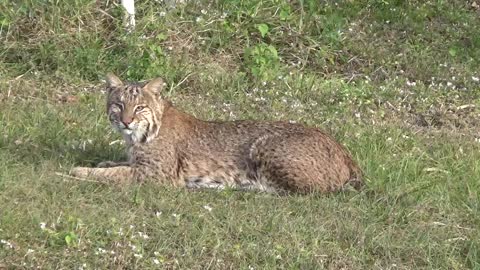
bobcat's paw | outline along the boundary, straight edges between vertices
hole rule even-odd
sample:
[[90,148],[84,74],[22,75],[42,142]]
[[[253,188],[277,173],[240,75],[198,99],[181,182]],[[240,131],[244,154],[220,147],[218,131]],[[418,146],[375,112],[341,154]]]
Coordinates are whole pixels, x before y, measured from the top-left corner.
[[112,161],[104,161],[102,162],[101,162],[97,164],[97,168],[106,168],[113,167],[117,166],[117,163]]
[[69,173],[70,175],[81,178],[85,178],[89,176],[91,169],[92,168],[84,167],[74,167]]

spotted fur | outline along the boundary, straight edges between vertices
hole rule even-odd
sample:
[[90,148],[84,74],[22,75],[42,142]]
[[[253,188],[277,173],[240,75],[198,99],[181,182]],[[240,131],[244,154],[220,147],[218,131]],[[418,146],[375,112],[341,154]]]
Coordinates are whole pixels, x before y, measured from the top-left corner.
[[328,192],[342,189],[345,185],[350,184],[357,188],[362,185],[361,172],[346,150],[330,136],[315,128],[309,128],[302,125],[283,122],[240,121],[226,122],[210,122],[200,120],[178,110],[160,95],[164,84],[161,79],[155,79],[144,85],[136,83],[124,83],[111,73],[107,78],[107,111],[109,119],[115,129],[122,134],[127,144],[129,160],[121,163],[102,162],[99,168],[76,167],[71,172],[74,176],[93,178],[102,181],[117,183],[131,183],[151,180],[159,183],[188,188],[212,188],[221,189],[226,187],[273,192]]

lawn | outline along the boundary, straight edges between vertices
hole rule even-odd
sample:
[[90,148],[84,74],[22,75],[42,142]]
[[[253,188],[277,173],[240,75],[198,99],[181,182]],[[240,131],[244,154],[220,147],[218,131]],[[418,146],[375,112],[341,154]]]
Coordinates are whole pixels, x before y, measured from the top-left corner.
[[[68,1],[0,0],[0,269],[480,269],[480,2],[459,0],[443,1],[358,0],[330,1],[235,0],[229,1],[137,1],[137,26],[131,33],[125,30],[123,8],[115,1],[72,0]],[[125,158],[121,138],[111,128],[106,117],[103,76],[107,71],[129,80],[146,80],[161,76],[168,85],[163,95],[185,111],[205,120],[233,120],[237,119],[288,120],[318,127],[330,133],[347,147],[364,171],[366,186],[363,190],[324,195],[320,194],[279,196],[273,194],[233,191],[192,191],[150,184],[118,187],[64,177],[75,164],[93,166],[100,161]]]

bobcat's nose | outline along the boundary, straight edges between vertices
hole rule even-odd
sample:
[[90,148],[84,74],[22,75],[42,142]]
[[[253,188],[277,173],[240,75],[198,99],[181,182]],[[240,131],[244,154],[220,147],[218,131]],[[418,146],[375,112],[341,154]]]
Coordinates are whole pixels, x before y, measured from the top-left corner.
[[122,118],[122,122],[127,128],[133,121],[133,117],[126,117]]

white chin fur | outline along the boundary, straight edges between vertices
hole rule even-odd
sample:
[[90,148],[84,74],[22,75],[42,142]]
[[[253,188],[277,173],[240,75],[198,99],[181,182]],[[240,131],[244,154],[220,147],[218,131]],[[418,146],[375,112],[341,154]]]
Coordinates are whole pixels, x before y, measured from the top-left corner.
[[136,143],[141,141],[144,135],[144,132],[141,130],[123,129],[122,132],[123,136],[129,140],[131,142]]

